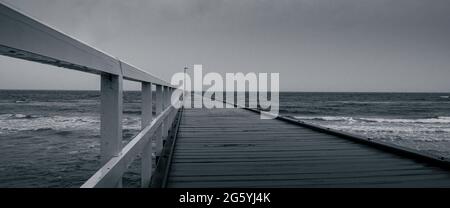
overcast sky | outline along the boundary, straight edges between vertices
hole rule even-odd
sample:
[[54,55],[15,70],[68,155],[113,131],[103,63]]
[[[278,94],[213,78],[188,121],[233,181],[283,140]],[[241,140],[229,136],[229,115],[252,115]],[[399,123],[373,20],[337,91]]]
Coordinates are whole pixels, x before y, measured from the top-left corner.
[[[280,72],[280,90],[316,91],[450,91],[450,0],[257,0],[59,0],[0,0],[76,38],[164,79],[169,80],[172,74],[181,71],[186,64],[204,64],[204,72]],[[0,89],[99,89],[98,76],[4,57],[0,57]],[[134,89],[136,85],[127,84],[127,89]]]

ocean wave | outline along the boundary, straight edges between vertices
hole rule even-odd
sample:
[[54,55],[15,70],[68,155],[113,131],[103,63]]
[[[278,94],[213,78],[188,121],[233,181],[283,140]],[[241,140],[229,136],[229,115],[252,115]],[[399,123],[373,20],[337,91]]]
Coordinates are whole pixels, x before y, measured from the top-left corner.
[[308,120],[329,121],[343,121],[352,122],[359,121],[366,122],[387,123],[425,123],[423,124],[431,123],[429,124],[436,123],[446,124],[449,123],[450,125],[450,117],[442,116],[437,117],[433,118],[410,119],[380,118],[362,118],[338,116],[333,116],[311,117],[297,116],[294,118],[301,120]]
[[0,119],[31,119],[38,118],[38,116],[34,115],[17,114],[0,114]]
[[310,120],[327,121],[353,121],[356,120],[352,117],[345,117],[325,116],[321,117],[307,116],[295,116],[294,118],[301,120]]
[[[100,118],[97,116],[42,116],[40,117],[32,115],[16,114],[0,114],[0,134],[9,133],[13,133],[23,131],[35,131],[39,132],[53,130],[60,131],[83,130],[93,130],[98,131],[100,127]],[[140,118],[137,116],[127,117],[129,116],[123,118],[123,129],[133,129],[140,130]]]
[[42,107],[40,106],[45,106],[50,107],[48,106],[55,107],[78,107],[81,105],[90,105],[94,106],[99,104],[100,102],[97,100],[82,100],[62,101],[43,101],[23,100],[9,100],[7,101],[1,101],[0,104],[5,105],[27,106],[31,106],[31,107],[35,106]]
[[360,118],[356,117],[334,116],[297,116],[296,119],[302,120],[316,124],[324,127],[371,137],[371,138],[385,140],[391,142],[395,142],[399,141],[406,142],[450,142],[450,117],[444,116],[432,118],[410,119],[375,118]]
[[413,119],[397,119],[377,118],[359,118],[359,120],[370,122],[389,123],[424,123],[422,124],[431,123],[450,123],[450,117],[435,117],[437,118],[433,118]]
[[[401,101],[330,101],[330,103],[336,103],[350,105],[397,105],[401,104],[405,105],[416,104],[439,104],[443,102],[447,102],[449,101],[435,100],[410,100],[404,101],[405,100]],[[438,96],[443,99],[447,99],[450,97],[448,96]]]
[[327,125],[328,124],[322,125],[325,127],[342,131],[355,133],[356,134],[365,135],[374,138],[383,139],[412,141],[429,142],[443,141],[448,142],[450,141],[450,127],[431,127],[427,126],[395,125],[367,125],[361,124],[355,125],[341,125],[337,124]]
[[332,102],[346,104],[360,104],[364,105],[369,104],[387,104],[400,103],[397,101],[330,101]]

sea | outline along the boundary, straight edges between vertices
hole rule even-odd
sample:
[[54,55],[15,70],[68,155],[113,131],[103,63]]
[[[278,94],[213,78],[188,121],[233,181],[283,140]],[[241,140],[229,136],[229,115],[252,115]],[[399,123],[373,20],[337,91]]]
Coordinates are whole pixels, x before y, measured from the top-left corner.
[[[0,90],[0,187],[79,187],[99,168],[100,138],[100,117],[99,112],[100,96],[98,91],[54,91]],[[450,93],[324,93],[302,92],[280,92],[280,114],[323,126],[370,137],[379,140],[440,156],[450,157]],[[141,103],[140,92],[124,92],[123,144],[128,143],[140,130],[140,111]],[[139,187],[139,158],[137,158],[124,176],[124,187]]]

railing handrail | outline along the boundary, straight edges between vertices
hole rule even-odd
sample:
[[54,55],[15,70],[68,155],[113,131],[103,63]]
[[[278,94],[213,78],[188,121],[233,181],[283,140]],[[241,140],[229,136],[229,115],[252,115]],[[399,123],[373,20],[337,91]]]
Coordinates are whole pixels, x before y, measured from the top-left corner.
[[[100,114],[101,119],[100,128],[101,140],[100,151],[102,167],[81,187],[121,187],[123,175],[131,161],[135,159],[137,155],[142,155],[141,164],[141,187],[149,187],[152,178],[153,154],[157,157],[161,154],[164,142],[179,110],[171,105],[172,97],[180,100],[182,93],[169,83],[131,65],[109,55],[48,26],[0,2],[0,55],[12,57],[100,75],[101,79]],[[141,82],[142,92],[142,131],[131,140],[126,146],[122,148],[123,85],[123,79]],[[152,122],[152,95],[153,89],[152,85],[156,85],[156,96],[155,101],[157,117]],[[153,148],[153,140],[157,147]]]
[[171,84],[153,75],[127,63],[100,50],[88,45],[45,24],[15,9],[0,2],[0,40],[0,54],[17,58],[29,60],[66,68],[97,74],[106,73],[116,75],[123,75],[123,78],[134,81],[148,82],[160,85],[173,87]]
[[[169,106],[157,117],[147,126],[140,132],[125,146],[117,157],[113,157],[81,186],[81,188],[96,188],[107,187],[110,181],[115,181],[120,176],[113,174],[116,172],[116,168],[126,167],[130,165],[134,158],[142,152],[146,143],[152,138],[164,120],[168,117],[174,117],[173,110],[175,109],[171,106]],[[174,118],[169,118],[170,121]]]

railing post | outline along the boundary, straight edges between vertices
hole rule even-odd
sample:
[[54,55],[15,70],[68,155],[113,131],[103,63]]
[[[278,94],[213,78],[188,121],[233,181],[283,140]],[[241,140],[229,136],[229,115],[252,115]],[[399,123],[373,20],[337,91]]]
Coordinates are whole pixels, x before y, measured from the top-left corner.
[[[168,136],[171,130],[171,124],[172,122],[171,118],[172,112],[170,111],[166,121],[167,127],[166,126],[167,136]],[[171,87],[167,87],[167,97],[166,95],[167,108],[170,108],[171,107],[171,103],[170,99],[171,95]]]
[[[169,87],[168,104],[171,108],[173,106],[171,106],[172,104],[172,99],[171,99],[173,95],[173,88],[171,87]],[[173,116],[173,112],[171,111],[169,118],[169,128],[172,128],[174,118]]]
[[173,93],[173,89],[170,87],[169,86],[168,100],[168,106],[170,106],[171,108],[172,103],[171,102],[171,98]]
[[[156,98],[155,102],[156,108],[156,114],[159,115],[162,113],[163,109],[163,86],[161,85],[156,85]],[[160,126],[156,131],[155,137],[156,143],[156,149],[155,153],[157,157],[160,156],[162,149],[162,139],[163,133],[162,135],[163,127],[163,121]]]
[[166,86],[165,91],[165,106],[166,104],[165,108],[167,108],[170,104],[169,98],[170,96],[170,87]]
[[[168,133],[168,117],[167,117],[163,119],[162,134],[163,141],[165,141],[167,139]],[[163,99],[163,108],[164,110],[167,109],[168,103],[167,96],[168,98],[168,87],[166,86],[164,86]]]
[[162,86],[160,85],[156,85],[156,97],[155,104],[156,106],[155,107],[157,117],[161,112],[162,114]]
[[[123,93],[122,88],[123,82],[123,78],[121,75],[103,74],[101,76],[101,104],[100,108],[101,114],[101,126],[100,130],[101,138],[101,145],[100,149],[101,155],[101,166],[107,163],[111,158],[119,155],[121,151],[122,147],[122,117]],[[117,187],[122,187],[122,181],[121,179],[118,181],[110,181],[111,185]],[[122,175],[122,172],[115,173]]]
[[[146,143],[142,153],[141,166],[141,187],[146,188],[150,186],[151,179],[152,175],[152,160],[153,162],[152,155],[152,140],[153,139],[149,138],[147,143]],[[152,84],[148,82],[142,82],[142,108],[141,129],[146,128],[151,123],[152,119]]]

